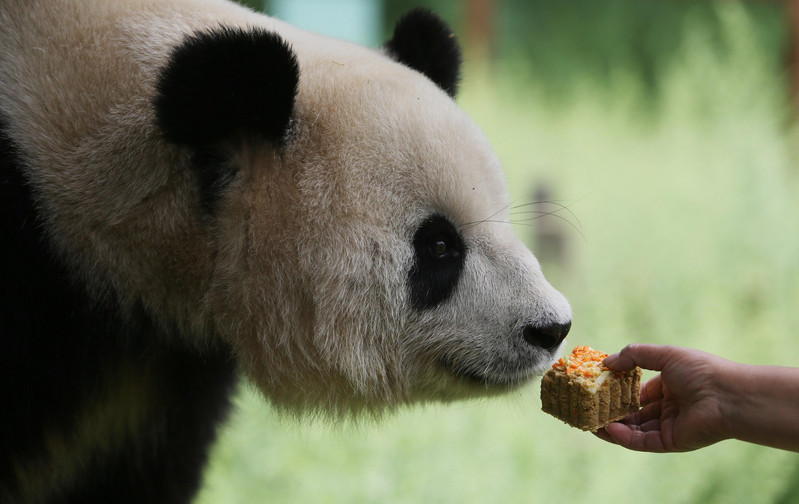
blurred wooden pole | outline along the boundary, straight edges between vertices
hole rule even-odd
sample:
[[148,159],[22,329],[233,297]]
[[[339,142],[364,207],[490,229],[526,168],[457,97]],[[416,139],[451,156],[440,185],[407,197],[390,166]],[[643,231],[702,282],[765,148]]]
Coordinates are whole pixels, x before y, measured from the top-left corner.
[[497,0],[468,0],[467,7],[467,43],[470,56],[476,59],[485,61],[491,58],[494,52],[494,17],[496,10]]
[[563,218],[561,214],[565,207],[554,200],[552,187],[544,182],[540,182],[534,187],[533,202],[527,210],[530,221],[533,225],[533,250],[539,261],[549,266],[555,265],[566,266],[569,261],[569,253],[566,233],[563,227]]
[[787,18],[789,25],[788,55],[789,55],[788,68],[790,83],[790,93],[795,109],[799,109],[799,0],[786,0],[787,5],[786,9]]

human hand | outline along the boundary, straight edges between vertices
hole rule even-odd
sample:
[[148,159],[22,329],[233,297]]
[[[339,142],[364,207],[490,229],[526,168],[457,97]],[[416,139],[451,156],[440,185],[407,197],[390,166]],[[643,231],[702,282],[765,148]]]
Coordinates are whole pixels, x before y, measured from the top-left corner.
[[596,436],[632,450],[655,452],[673,452],[694,450],[730,437],[722,410],[724,398],[726,372],[734,363],[708,353],[686,348],[643,344],[631,344],[618,353],[605,358],[605,366],[620,371],[627,371],[637,366],[661,372],[642,386],[641,393],[642,409],[598,431]]

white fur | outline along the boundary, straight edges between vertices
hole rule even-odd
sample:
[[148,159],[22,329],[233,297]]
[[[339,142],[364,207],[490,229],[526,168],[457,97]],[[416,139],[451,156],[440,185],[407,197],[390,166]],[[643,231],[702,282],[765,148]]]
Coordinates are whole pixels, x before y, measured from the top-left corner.
[[[117,1],[44,0],[4,0],[0,14],[0,107],[30,167],[28,175],[47,218],[47,230],[60,252],[98,299],[113,294],[128,308],[139,302],[164,325],[177,324],[184,339],[203,346],[219,337],[233,345],[242,367],[274,403],[293,411],[378,411],[408,402],[459,397],[505,390],[540,372],[552,356],[542,350],[535,360],[520,361],[520,329],[524,324],[566,322],[571,316],[567,302],[546,282],[533,255],[514,237],[507,222],[509,203],[501,167],[482,133],[445,93],[421,75],[374,50],[308,33],[222,0]],[[241,169],[212,224],[199,216],[187,152],[164,143],[156,129],[151,102],[158,73],[172,49],[187,33],[221,25],[266,27],[284,36],[298,56],[300,81],[290,140],[284,151],[243,141],[228,146]],[[411,308],[406,289],[414,229],[434,211],[446,215],[459,228],[468,246],[464,272],[451,300],[422,314]],[[476,385],[447,372],[439,361],[446,354],[479,369],[502,386]]]

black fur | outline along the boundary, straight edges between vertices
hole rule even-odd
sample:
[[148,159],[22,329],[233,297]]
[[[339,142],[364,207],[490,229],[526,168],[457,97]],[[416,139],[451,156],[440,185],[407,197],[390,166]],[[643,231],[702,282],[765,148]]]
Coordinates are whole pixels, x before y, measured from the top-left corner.
[[188,36],[174,51],[159,78],[154,106],[159,127],[167,141],[193,150],[202,207],[211,213],[227,185],[235,175],[235,169],[222,154],[222,142],[236,142],[244,138],[269,141],[279,146],[286,138],[290,127],[299,78],[299,67],[292,49],[278,34],[259,29],[246,30],[235,28],[222,27]]
[[459,44],[452,31],[446,23],[429,10],[417,8],[404,15],[396,24],[392,38],[384,45],[384,49],[396,60],[422,73],[452,97],[456,96],[460,79],[460,71],[462,56]]
[[15,470],[36,467],[47,475],[64,468],[41,466],[48,436],[65,437],[80,429],[80,417],[113,389],[115,372],[124,367],[129,378],[137,375],[157,383],[158,399],[142,422],[110,453],[87,450],[83,467],[73,467],[77,479],[58,489],[40,488],[50,503],[188,502],[197,491],[209,444],[214,440],[216,427],[229,409],[229,395],[237,379],[230,350],[222,347],[202,354],[177,343],[152,323],[142,309],[133,318],[123,318],[110,300],[99,306],[70,275],[49,245],[35,199],[24,173],[24,156],[2,132],[6,130],[0,121],[0,340],[4,343],[0,356],[0,502],[13,504],[23,502],[25,488]]
[[157,96],[154,102],[159,125],[168,141],[200,151],[221,141],[234,140],[242,135],[260,136],[270,141],[279,142],[287,133],[293,110],[299,77],[299,68],[293,51],[279,35],[260,29],[245,30],[236,28],[221,27],[214,30],[188,36],[175,50],[162,72],[157,85]]
[[192,157],[192,168],[199,191],[200,205],[204,213],[213,215],[226,189],[233,180],[238,172],[238,168],[227,154],[211,149],[195,153]]
[[409,273],[410,298],[413,306],[419,310],[434,308],[451,296],[457,286],[462,271],[467,250],[463,240],[458,232],[448,219],[440,215],[433,215],[418,227],[413,238],[413,245],[415,253],[413,265]]

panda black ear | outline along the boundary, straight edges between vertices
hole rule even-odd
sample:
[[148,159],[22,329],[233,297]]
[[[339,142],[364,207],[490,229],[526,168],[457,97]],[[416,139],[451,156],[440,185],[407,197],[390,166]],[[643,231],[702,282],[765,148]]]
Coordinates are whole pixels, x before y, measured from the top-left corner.
[[285,137],[290,125],[299,78],[299,68],[293,51],[279,35],[262,29],[244,29],[222,27],[188,36],[172,53],[158,80],[154,105],[158,123],[167,141],[192,148],[196,152],[206,152],[220,141],[235,139],[243,135],[258,137],[280,144]]
[[396,24],[392,38],[383,47],[392,58],[422,73],[452,97],[456,95],[459,81],[462,56],[459,44],[452,31],[446,23],[429,10],[417,8],[404,15]]

